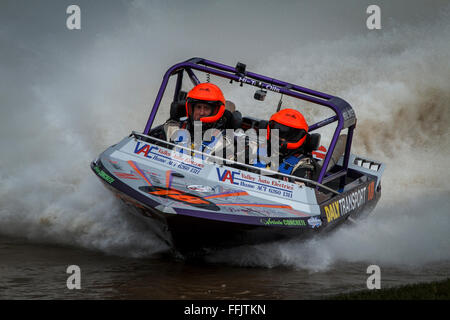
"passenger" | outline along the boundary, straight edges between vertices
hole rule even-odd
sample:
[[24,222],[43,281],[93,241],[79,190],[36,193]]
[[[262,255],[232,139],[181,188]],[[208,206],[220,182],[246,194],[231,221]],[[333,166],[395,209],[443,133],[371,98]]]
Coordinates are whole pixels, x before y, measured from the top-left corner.
[[271,116],[267,128],[267,136],[268,146],[270,146],[271,130],[278,128],[280,145],[279,152],[279,167],[278,172],[303,178],[314,179],[317,166],[317,162],[308,151],[306,146],[308,137],[308,125],[304,117],[299,111],[291,109],[284,109]]
[[[225,113],[225,99],[223,94],[219,87],[211,83],[202,83],[197,85],[188,93],[185,106],[187,118],[183,121],[168,120],[164,125],[167,141],[172,141],[179,144],[188,140],[186,137],[188,131],[189,133],[190,142],[195,143],[196,136],[194,130],[196,123],[201,126],[201,147],[192,145],[188,147],[210,154],[216,153],[219,149],[223,149],[230,144],[224,133],[228,122]],[[208,131],[206,134],[207,129],[217,129]],[[185,131],[179,129],[185,129]]]

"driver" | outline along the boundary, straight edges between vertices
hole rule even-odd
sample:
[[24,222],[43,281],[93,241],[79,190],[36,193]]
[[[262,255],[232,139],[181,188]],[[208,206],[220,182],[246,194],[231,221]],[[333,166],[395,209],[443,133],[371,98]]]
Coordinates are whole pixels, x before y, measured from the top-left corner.
[[[227,120],[225,116],[225,105],[226,101],[222,92],[219,87],[211,83],[200,83],[187,93],[186,106],[185,104],[187,119],[180,122],[172,120],[167,121],[164,128],[166,134],[167,140],[186,146],[191,142],[190,148],[200,150],[205,153],[211,154],[215,153],[220,149],[224,150],[231,143],[224,133],[227,126]],[[196,135],[195,129],[201,126],[201,141],[195,141]],[[188,131],[189,137],[186,136]]]
[[306,146],[308,137],[308,125],[304,117],[299,111],[292,109],[283,109],[271,116],[267,128],[267,142],[271,137],[271,130],[278,129],[280,145],[279,152],[279,167],[278,172],[308,179],[313,179],[317,166],[316,160],[312,156],[307,150]]
[[225,121],[223,117],[225,110],[225,99],[222,92],[219,87],[211,83],[202,83],[197,85],[188,93],[186,103],[186,114],[188,117],[189,126],[193,126],[193,121],[201,121],[202,125],[202,130],[206,130],[212,128],[224,129]]

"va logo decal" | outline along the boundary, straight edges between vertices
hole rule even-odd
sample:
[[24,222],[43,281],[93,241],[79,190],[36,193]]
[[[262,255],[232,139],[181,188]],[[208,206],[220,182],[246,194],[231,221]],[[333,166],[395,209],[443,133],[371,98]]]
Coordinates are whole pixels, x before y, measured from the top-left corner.
[[143,153],[144,156],[149,158],[149,152],[151,152],[151,150],[156,149],[156,150],[159,148],[152,146],[151,146],[147,144],[143,144],[143,146],[141,146],[141,142],[137,142],[134,152],[134,153],[139,154]]
[[240,173],[238,172],[227,170],[223,170],[225,171],[221,173],[221,170],[218,168],[216,168],[218,176],[219,181],[226,182],[224,181],[228,180],[233,184],[238,185],[238,183],[234,182],[235,176],[240,175]]

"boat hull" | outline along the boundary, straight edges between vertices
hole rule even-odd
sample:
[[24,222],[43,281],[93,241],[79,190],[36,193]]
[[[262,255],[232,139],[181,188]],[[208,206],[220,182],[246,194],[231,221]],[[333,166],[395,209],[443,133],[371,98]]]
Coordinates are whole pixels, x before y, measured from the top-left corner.
[[[379,191],[375,191],[372,200],[365,205],[358,208],[342,219],[327,222],[327,212],[324,204],[321,218],[321,226],[313,229],[306,219],[297,225],[280,224],[278,220],[262,218],[265,224],[257,224],[252,220],[239,217],[233,221],[221,219],[221,213],[213,213],[213,216],[194,210],[180,210],[176,213],[168,213],[157,209],[157,203],[152,204],[150,199],[137,192],[122,182],[118,181],[113,185],[107,182],[104,178],[100,177],[105,186],[118,198],[128,206],[130,212],[142,219],[149,227],[149,232],[155,234],[171,248],[183,254],[201,253],[207,251],[245,245],[252,245],[292,239],[302,240],[330,232],[343,223],[347,222],[348,218],[357,219],[367,216],[375,207],[381,194]],[[99,165],[93,162],[91,166],[98,175],[94,167]],[[101,171],[109,173],[103,166]]]

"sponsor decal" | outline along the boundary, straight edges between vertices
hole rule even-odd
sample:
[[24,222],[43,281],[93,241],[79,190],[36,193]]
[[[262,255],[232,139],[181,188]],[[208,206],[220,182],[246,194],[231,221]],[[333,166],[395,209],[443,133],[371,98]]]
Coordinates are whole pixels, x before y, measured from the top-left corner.
[[138,188],[138,189],[149,194],[189,204],[189,205],[200,208],[209,210],[218,211],[221,209],[210,201],[196,195],[184,192],[176,189],[152,186],[142,186]]
[[212,192],[213,190],[213,188],[209,186],[199,185],[191,185],[187,186],[187,188],[192,191],[203,192]]
[[102,170],[97,166],[94,166],[94,170],[98,175],[99,176],[103,179],[110,184],[114,182],[116,180],[110,176]]
[[289,226],[306,226],[306,224],[304,220],[296,219],[276,219],[268,218],[266,219],[260,219],[261,224],[266,225],[270,225]]
[[226,170],[222,173],[221,173],[219,168],[216,168],[219,180],[223,182],[226,182],[226,180],[229,180],[231,184],[239,185],[239,183],[234,182],[235,176],[235,175],[237,176],[241,174],[238,172],[227,170]]
[[277,92],[279,93],[281,89],[280,87],[270,84],[266,83],[256,80],[251,79],[246,77],[240,77],[239,79],[239,83],[240,82],[253,85],[254,86],[260,87],[260,88],[272,91]]
[[156,146],[152,146],[138,141],[135,146],[134,153],[160,163],[167,166],[184,171],[195,174],[199,174],[202,168],[204,168],[204,164],[194,161],[190,156],[175,152],[167,151],[169,150],[162,149]]
[[366,203],[367,195],[367,191],[368,187],[366,186],[350,193],[342,198],[339,199],[329,204],[324,206],[324,211],[328,222],[331,222],[339,218],[344,216],[352,211],[357,209],[361,207]]
[[255,191],[269,193],[276,196],[280,196],[288,198],[292,198],[293,189],[294,189],[293,185],[285,182],[274,179],[270,179],[263,176],[257,175],[252,175],[248,173],[235,171],[224,169],[216,168],[218,180],[222,182],[228,182],[235,185],[252,189]]
[[147,157],[150,150],[150,145],[144,144],[140,148],[141,142],[137,142],[134,152],[134,153],[139,154],[143,153],[144,156]]
[[341,216],[340,214],[340,210],[339,206],[338,201],[336,201],[330,204],[331,205],[324,206],[325,213],[327,218],[328,223],[337,219]]
[[307,220],[308,224],[314,229],[315,228],[319,228],[322,224],[322,222],[320,218],[318,217],[311,217],[311,218]]

